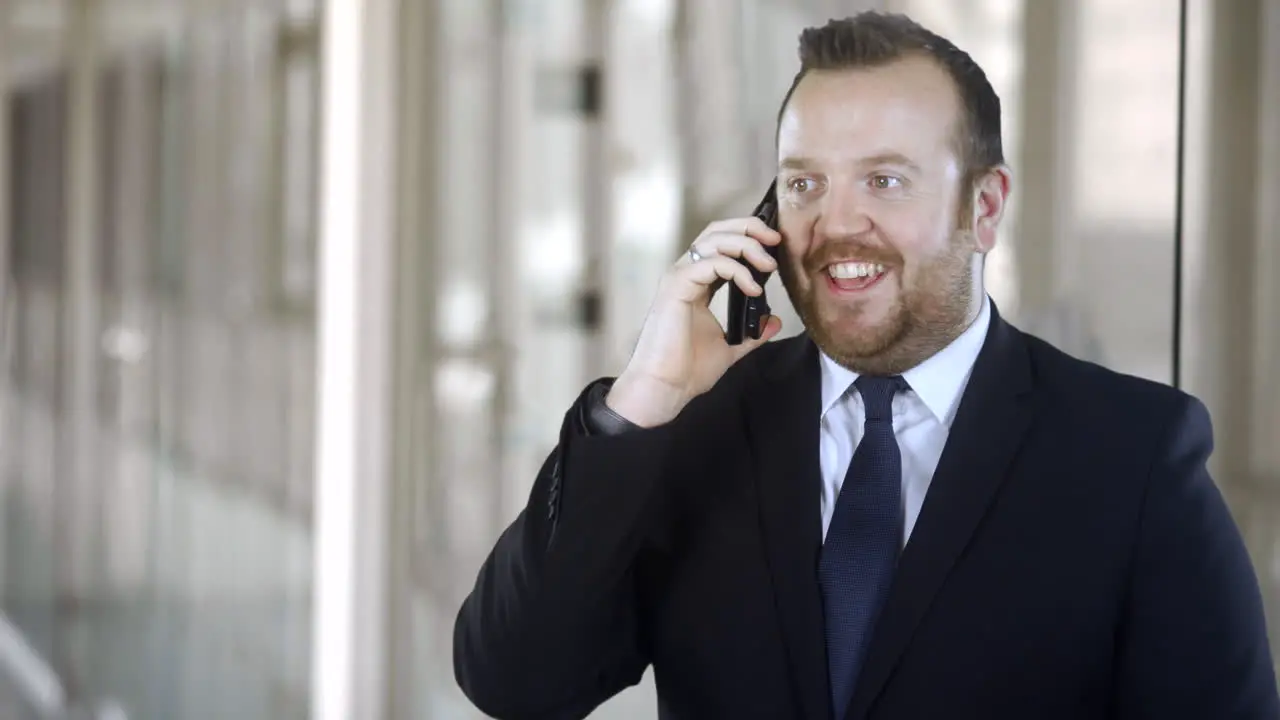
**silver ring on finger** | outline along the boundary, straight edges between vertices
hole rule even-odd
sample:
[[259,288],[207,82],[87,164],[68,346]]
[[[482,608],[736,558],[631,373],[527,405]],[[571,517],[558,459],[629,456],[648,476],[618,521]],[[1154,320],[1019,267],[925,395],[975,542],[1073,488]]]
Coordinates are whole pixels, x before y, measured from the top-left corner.
[[688,257],[692,263],[697,263],[705,257],[699,253],[697,249],[696,244],[693,245],[691,245],[688,251]]

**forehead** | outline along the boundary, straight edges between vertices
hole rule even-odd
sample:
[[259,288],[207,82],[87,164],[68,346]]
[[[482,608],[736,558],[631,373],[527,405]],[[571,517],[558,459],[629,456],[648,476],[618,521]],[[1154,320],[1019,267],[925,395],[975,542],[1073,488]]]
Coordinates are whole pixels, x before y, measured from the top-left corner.
[[953,155],[955,133],[961,116],[958,92],[948,74],[930,58],[912,56],[883,66],[865,69],[811,72],[802,79],[783,114],[779,127],[778,148],[780,157],[801,156],[827,158],[896,152],[918,161],[927,161],[932,154]]

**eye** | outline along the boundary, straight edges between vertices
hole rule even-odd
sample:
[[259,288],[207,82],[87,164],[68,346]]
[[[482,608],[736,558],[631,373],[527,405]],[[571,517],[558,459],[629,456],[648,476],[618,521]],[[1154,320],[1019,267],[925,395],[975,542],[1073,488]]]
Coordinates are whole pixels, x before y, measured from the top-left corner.
[[902,179],[895,176],[887,175],[876,175],[871,178],[871,184],[874,189],[879,190],[886,190],[898,188],[902,186]]
[[805,193],[814,190],[816,184],[813,179],[805,177],[798,177],[789,180],[786,185],[790,191],[796,193]]

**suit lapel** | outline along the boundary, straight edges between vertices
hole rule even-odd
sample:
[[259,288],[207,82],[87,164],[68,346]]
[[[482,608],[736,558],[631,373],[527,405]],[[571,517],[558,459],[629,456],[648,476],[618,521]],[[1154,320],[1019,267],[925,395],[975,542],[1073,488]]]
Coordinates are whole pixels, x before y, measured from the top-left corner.
[[829,720],[831,712],[823,623],[823,611],[816,570],[821,541],[819,434],[820,372],[816,347],[806,338],[795,338],[779,351],[779,357],[770,358],[771,364],[762,367],[763,382],[746,395],[746,417],[750,451],[756,468],[760,518],[779,621],[786,645],[793,682],[807,720]]
[[994,312],[987,338],[977,359],[919,517],[901,559],[846,718],[858,720],[865,718],[907,647],[914,632],[992,502],[1021,443],[1031,417],[1031,373],[1024,338]]

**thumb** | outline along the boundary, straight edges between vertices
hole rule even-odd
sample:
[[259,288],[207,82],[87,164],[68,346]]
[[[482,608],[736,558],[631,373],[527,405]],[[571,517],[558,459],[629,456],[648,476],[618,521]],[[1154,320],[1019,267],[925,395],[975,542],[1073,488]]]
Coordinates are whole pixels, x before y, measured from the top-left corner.
[[782,322],[780,318],[776,316],[771,315],[767,317],[760,339],[746,339],[739,345],[734,348],[734,361],[735,363],[743,357],[769,341],[779,333],[782,327]]

